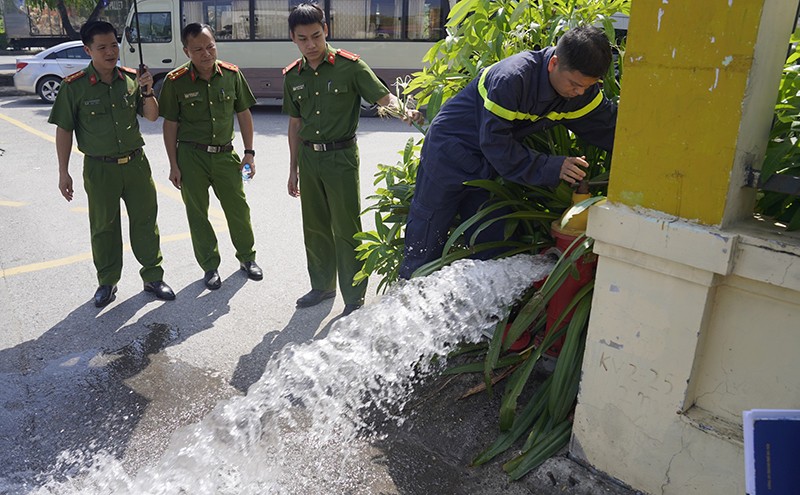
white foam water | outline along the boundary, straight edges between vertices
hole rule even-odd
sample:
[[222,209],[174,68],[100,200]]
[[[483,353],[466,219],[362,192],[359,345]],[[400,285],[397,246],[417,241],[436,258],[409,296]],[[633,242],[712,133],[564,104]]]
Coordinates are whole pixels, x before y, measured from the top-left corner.
[[520,255],[497,261],[459,261],[430,276],[396,285],[376,302],[337,322],[326,338],[286,348],[270,361],[261,379],[250,387],[246,395],[222,402],[200,422],[177,430],[159,461],[131,475],[112,456],[96,455],[89,461],[78,462],[81,453],[62,453],[62,466],[87,466],[74,473],[56,472],[57,476],[40,475],[32,492],[39,495],[284,494],[333,493],[391,493],[391,479],[381,466],[380,452],[372,446],[374,421],[389,420],[400,423],[414,381],[440,367],[441,359],[459,342],[476,342],[506,314],[510,306],[534,281],[542,279],[552,270],[553,260],[544,256]]

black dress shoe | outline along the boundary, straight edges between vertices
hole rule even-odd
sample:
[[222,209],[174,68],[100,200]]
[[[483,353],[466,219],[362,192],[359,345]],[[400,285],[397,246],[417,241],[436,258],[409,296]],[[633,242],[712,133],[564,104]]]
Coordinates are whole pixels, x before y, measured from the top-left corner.
[[115,294],[117,291],[117,287],[109,285],[100,285],[94,295],[94,302],[96,307],[103,307],[107,305],[115,299]]
[[144,291],[154,293],[157,298],[162,300],[166,300],[170,301],[175,299],[175,295],[173,291],[167,284],[162,281],[156,281],[144,283]]
[[350,315],[350,314],[359,309],[364,305],[362,304],[346,304],[340,316],[343,317]]
[[221,279],[217,270],[213,269],[205,272],[204,279],[205,286],[210,290],[215,290],[220,288],[222,283]]
[[256,280],[263,280],[263,274],[262,270],[255,261],[248,261],[240,264],[240,269],[246,272],[249,279]]
[[308,307],[313,306],[318,304],[324,300],[332,298],[336,296],[336,291],[334,290],[327,291],[315,289],[312,290],[297,300],[296,303],[297,307]]

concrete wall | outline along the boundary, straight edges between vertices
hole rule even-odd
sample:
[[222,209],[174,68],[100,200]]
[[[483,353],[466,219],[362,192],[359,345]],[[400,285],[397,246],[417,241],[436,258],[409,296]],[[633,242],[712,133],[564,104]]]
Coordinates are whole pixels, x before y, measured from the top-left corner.
[[666,0],[634,0],[632,8],[623,88],[608,202],[590,210],[588,233],[594,239],[599,261],[571,451],[572,455],[649,494],[744,494],[741,412],[753,408],[800,408],[800,376],[795,355],[800,347],[800,237],[752,219],[755,191],[743,187],[745,167],[759,165],[763,159],[780,73],[798,1],[744,0],[697,2]]

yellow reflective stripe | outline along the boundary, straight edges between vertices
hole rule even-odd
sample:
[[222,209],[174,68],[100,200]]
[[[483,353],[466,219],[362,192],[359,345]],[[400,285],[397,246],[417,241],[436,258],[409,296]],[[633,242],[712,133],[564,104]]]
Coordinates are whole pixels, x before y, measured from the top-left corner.
[[603,94],[599,91],[595,98],[585,106],[579,109],[574,111],[561,113],[557,112],[551,112],[544,117],[554,121],[566,119],[576,119],[586,115],[599,106],[603,99]]
[[529,120],[534,121],[539,120],[540,116],[509,110],[488,99],[488,92],[485,86],[485,81],[486,75],[492,66],[491,66],[482,72],[478,86],[479,92],[484,101],[484,107],[492,113],[507,120]]
[[[485,81],[486,75],[492,66],[482,72],[479,81],[478,87],[479,93],[484,101],[484,107],[492,113],[507,120],[526,120],[537,121],[542,117],[538,115],[509,110],[494,102],[488,98],[488,91],[485,85]],[[569,112],[551,112],[544,116],[544,117],[554,121],[561,120],[577,119],[586,115],[599,106],[603,99],[603,94],[599,91],[595,98],[588,104],[580,109]]]

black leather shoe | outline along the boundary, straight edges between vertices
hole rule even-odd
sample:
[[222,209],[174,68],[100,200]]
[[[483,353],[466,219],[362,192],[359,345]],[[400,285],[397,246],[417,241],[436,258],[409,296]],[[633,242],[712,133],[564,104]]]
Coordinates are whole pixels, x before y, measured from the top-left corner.
[[205,272],[204,279],[205,286],[210,290],[215,290],[220,288],[222,283],[221,279],[217,270],[213,269]]
[[336,296],[336,291],[334,290],[327,291],[315,289],[313,289],[297,300],[296,303],[297,307],[310,307],[318,304],[324,300],[332,298]]
[[144,291],[147,292],[153,293],[158,299],[171,301],[175,299],[175,295],[173,291],[167,284],[162,281],[156,281],[144,283]]
[[248,261],[240,264],[240,269],[246,272],[249,279],[258,281],[263,279],[263,274],[262,270],[255,261]]
[[350,314],[359,309],[364,305],[362,304],[346,304],[340,316],[343,317],[350,315]]
[[115,299],[115,294],[117,291],[117,287],[109,285],[100,285],[94,295],[94,302],[96,307],[103,307],[107,305]]

